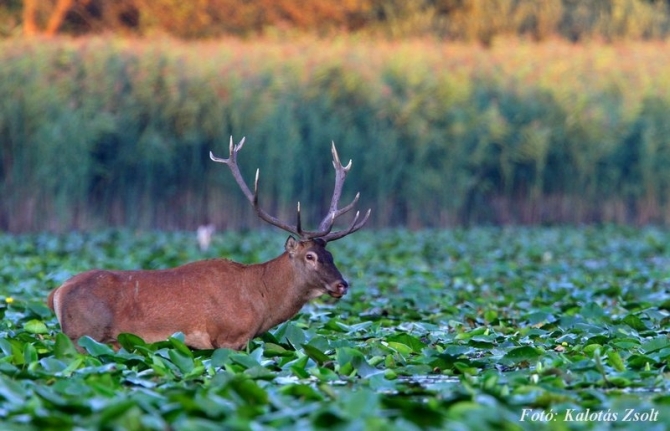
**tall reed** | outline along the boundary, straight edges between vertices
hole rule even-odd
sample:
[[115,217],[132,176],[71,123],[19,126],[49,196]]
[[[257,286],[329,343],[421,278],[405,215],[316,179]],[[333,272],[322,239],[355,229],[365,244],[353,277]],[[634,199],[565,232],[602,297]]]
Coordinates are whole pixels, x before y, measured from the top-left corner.
[[355,160],[343,199],[351,199],[357,190],[362,194],[361,207],[373,207],[373,225],[444,226],[473,223],[582,223],[587,222],[664,223],[670,220],[670,132],[666,119],[670,100],[667,43],[586,44],[578,46],[552,40],[538,45],[509,40],[489,48],[415,40],[400,43],[343,38],[327,42],[310,39],[182,43],[167,39],[147,41],[95,38],[73,40],[0,41],[0,228],[8,231],[86,229],[112,224],[148,228],[190,228],[209,221],[223,228],[242,228],[258,225],[253,212],[223,166],[209,162],[208,152],[226,156],[228,136],[248,139],[239,161],[248,182],[257,166],[261,171],[261,204],[282,217],[292,217],[296,201],[301,201],[309,219],[316,221],[326,208],[332,187],[329,146],[335,140],[342,158]]

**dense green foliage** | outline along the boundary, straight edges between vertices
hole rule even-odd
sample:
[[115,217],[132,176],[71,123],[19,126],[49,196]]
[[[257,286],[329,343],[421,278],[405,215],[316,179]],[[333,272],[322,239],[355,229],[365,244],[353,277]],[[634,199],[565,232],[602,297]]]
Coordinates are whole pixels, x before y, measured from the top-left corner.
[[345,39],[328,43],[314,40],[248,43],[234,40],[186,45],[171,41],[140,42],[99,39],[45,43],[3,42],[0,49],[0,228],[11,231],[80,228],[110,224],[170,228],[190,228],[206,222],[235,227],[252,225],[256,219],[225,167],[209,161],[208,151],[226,157],[229,135],[248,138],[239,161],[249,183],[257,166],[261,172],[261,203],[270,211],[290,218],[299,199],[315,221],[324,214],[332,186],[329,146],[334,139],[344,160],[354,159],[345,198],[360,190],[363,208],[372,207],[374,225],[442,226],[474,222],[666,222],[670,217],[670,122],[670,82],[665,44],[592,45],[574,46],[555,42],[538,45],[510,42],[490,49],[416,41],[396,44]]
[[[216,236],[209,252],[200,253],[191,234],[112,231],[89,234],[0,236],[0,419],[4,430],[70,429],[75,425],[88,429],[158,430],[225,429],[455,429],[629,429],[660,430],[669,422],[670,294],[670,234],[660,229],[603,228],[496,228],[444,231],[364,231],[330,245],[340,269],[354,284],[349,294],[336,303],[318,301],[305,307],[296,318],[249,343],[247,351],[190,351],[177,336],[149,346],[130,334],[119,340],[124,348],[117,352],[88,338],[81,341],[88,354],[77,353],[43,303],[47,293],[73,274],[89,268],[164,268],[207,256],[222,255],[249,263],[272,258],[281,250],[284,235],[265,232]],[[623,421],[627,408],[652,420],[634,423]],[[539,414],[556,414],[546,423],[528,419]],[[601,420],[579,420],[588,412],[601,415]]]

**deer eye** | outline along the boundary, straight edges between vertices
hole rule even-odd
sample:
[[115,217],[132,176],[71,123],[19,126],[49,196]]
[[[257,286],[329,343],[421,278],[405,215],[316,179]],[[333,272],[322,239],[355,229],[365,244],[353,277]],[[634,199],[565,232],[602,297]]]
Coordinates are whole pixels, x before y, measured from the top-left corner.
[[316,259],[316,257],[314,253],[307,253],[305,257],[307,260],[311,261],[315,261]]

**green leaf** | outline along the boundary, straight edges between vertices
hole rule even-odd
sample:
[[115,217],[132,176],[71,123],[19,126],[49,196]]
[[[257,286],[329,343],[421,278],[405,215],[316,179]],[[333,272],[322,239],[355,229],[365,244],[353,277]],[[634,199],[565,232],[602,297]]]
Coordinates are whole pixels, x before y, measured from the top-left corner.
[[341,347],[336,349],[336,360],[340,368],[342,374],[348,375],[352,371],[356,371],[357,374],[364,378],[384,372],[369,365],[364,356],[359,350],[347,347]]
[[46,357],[39,360],[39,364],[40,364],[44,371],[54,374],[60,373],[67,368],[67,364],[60,360],[50,356],[51,357]]
[[296,352],[290,351],[279,345],[270,342],[266,342],[264,346],[263,354],[268,357],[279,356],[293,356]]
[[300,384],[291,384],[279,389],[279,392],[285,395],[289,395],[293,397],[301,400],[314,401],[323,401],[323,396],[310,385]]
[[306,342],[306,338],[303,330],[296,325],[292,322],[288,322],[285,328],[284,335],[279,339],[283,343],[288,343],[295,349],[297,348]]
[[53,387],[45,386],[37,386],[34,390],[35,394],[45,401],[47,401],[47,405],[51,404],[57,407],[63,407],[68,406],[68,400],[56,392]]
[[230,360],[235,363],[239,364],[245,368],[253,368],[261,365],[260,363],[248,354],[240,353],[232,353],[230,356]]
[[608,383],[609,383],[617,387],[623,388],[630,387],[632,383],[633,382],[629,379],[621,376],[613,376],[608,378]]
[[164,377],[170,379],[174,379],[174,374],[172,370],[168,364],[167,364],[165,359],[157,355],[152,355],[154,356],[150,356],[151,360],[151,367],[155,372]]
[[416,337],[406,333],[400,333],[387,337],[387,341],[392,342],[403,344],[411,349],[412,352],[416,353],[420,353],[426,346],[426,344]]
[[38,359],[37,351],[33,345],[27,342],[24,346],[24,359],[27,364],[35,363]]
[[255,380],[273,380],[277,375],[276,373],[263,366],[254,366],[256,367],[249,368],[244,371],[244,375],[245,375]]
[[413,353],[414,351],[411,347],[405,344],[397,342],[390,341],[388,342],[387,343],[388,347],[394,351],[404,356],[407,356]]
[[648,329],[645,323],[637,316],[632,314],[629,314],[623,318],[621,321],[637,331],[643,331],[647,329]]
[[13,407],[17,407],[23,405],[29,394],[19,381],[15,381],[1,374],[0,375],[0,395],[3,399],[3,403],[7,403]]
[[526,316],[529,325],[536,325],[548,322],[552,322],[556,320],[554,316],[550,313],[545,311],[538,311],[530,313]]
[[91,355],[95,357],[106,355],[113,356],[115,353],[113,349],[107,345],[99,342],[87,336],[82,336],[78,341],[78,345],[83,348]]
[[629,367],[633,369],[643,369],[649,365],[654,365],[658,362],[653,358],[645,355],[633,354],[627,360]]
[[479,369],[475,367],[470,366],[470,365],[463,362],[455,362],[453,365],[460,373],[468,375],[476,375],[479,373]]
[[116,421],[127,412],[132,408],[136,406],[136,402],[131,399],[118,399],[107,405],[101,412],[100,415],[100,425],[105,426],[110,424]]
[[26,303],[26,308],[36,315],[43,319],[47,319],[54,315],[51,309],[47,307],[45,303],[41,302],[31,302]]
[[328,384],[332,384],[333,382],[337,382],[341,380],[342,375],[348,375],[352,373],[354,369],[351,364],[349,369],[346,373],[341,371],[339,376],[335,371],[325,367],[314,367],[307,369],[310,375],[315,377],[320,380],[318,381],[325,382]]
[[0,338],[0,349],[5,357],[14,355],[14,348],[11,343],[10,341],[5,338]]
[[130,352],[134,351],[139,347],[146,348],[148,345],[143,339],[136,335],[128,333],[120,333],[117,337],[117,342],[126,350]]
[[49,332],[45,324],[39,320],[33,319],[23,324],[23,329],[27,332],[33,334],[45,334]]
[[306,344],[302,346],[305,353],[318,364],[321,365],[331,360],[331,358],[319,349],[309,344]]
[[231,387],[244,399],[246,403],[253,405],[264,405],[268,403],[269,398],[267,392],[265,391],[252,380],[247,378],[235,378],[230,383]]
[[290,363],[289,368],[295,376],[302,379],[306,379],[310,377],[310,373],[305,369],[309,359],[308,355],[303,357],[297,360]]
[[211,366],[216,367],[222,367],[230,362],[230,357],[235,351],[230,349],[224,348],[220,348],[215,350],[212,354],[211,359]]
[[78,353],[74,344],[71,339],[61,332],[58,332],[55,337],[54,352],[55,357],[59,359],[70,358],[76,356]]
[[373,416],[379,411],[379,395],[371,390],[364,388],[360,388],[359,390],[347,393],[343,397],[342,402],[344,406],[344,411],[347,413],[348,417],[353,419],[362,418]]
[[61,374],[67,377],[70,376],[83,364],[84,360],[83,358],[79,357],[71,361],[64,370],[62,370]]
[[184,334],[179,333],[180,337],[174,336],[169,337],[168,340],[174,348],[184,355],[192,358],[193,354],[191,350],[184,342]]
[[626,370],[626,368],[622,359],[618,352],[614,350],[611,349],[607,351],[607,355],[609,364],[616,370],[620,372],[622,372]]
[[15,365],[21,365],[25,364],[25,360],[23,350],[24,343],[17,340],[8,340],[0,337],[0,348],[5,356]]
[[184,354],[181,350],[173,349],[168,349],[168,355],[171,362],[176,365],[180,372],[185,375],[193,371],[194,367],[194,363],[192,355],[188,355]]
[[652,339],[652,340],[648,341],[641,344],[640,348],[643,352],[648,354],[665,348],[670,347],[670,338],[663,336]]
[[504,355],[503,359],[511,360],[513,363],[517,363],[525,361],[531,361],[538,358],[542,354],[540,350],[536,348],[529,346],[520,346],[522,347],[517,347],[510,350]]

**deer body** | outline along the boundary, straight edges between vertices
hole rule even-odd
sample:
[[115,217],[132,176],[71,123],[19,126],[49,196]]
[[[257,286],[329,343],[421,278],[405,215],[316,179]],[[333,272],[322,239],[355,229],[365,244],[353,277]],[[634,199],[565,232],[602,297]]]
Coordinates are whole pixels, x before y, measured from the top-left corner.
[[265,263],[246,265],[223,259],[214,259],[190,263],[173,269],[134,271],[92,270],[74,276],[49,295],[48,304],[55,312],[65,334],[75,341],[85,334],[101,342],[115,343],[117,335],[125,332],[136,334],[148,342],[164,340],[177,331],[185,334],[185,344],[197,349],[208,349],[224,347],[239,349],[254,337],[291,318],[310,300],[326,293],[339,298],[347,292],[348,285],[334,265],[332,257],[321,241],[299,242],[291,237],[287,241],[286,250],[282,255]]
[[229,159],[210,158],[229,166],[239,186],[252,204],[260,218],[297,236],[287,238],[284,253],[265,263],[246,265],[223,259],[204,260],[169,269],[124,271],[112,270],[91,270],[74,276],[49,294],[47,304],[55,313],[64,333],[75,342],[85,334],[98,341],[115,344],[119,333],[133,333],[148,342],[164,340],[176,332],[183,332],[187,346],[198,349],[227,348],[241,349],[252,338],[291,318],[310,300],[326,293],[339,299],[348,291],[348,285],[334,264],[332,256],[325,248],[327,242],[341,238],[361,228],[368,219],[370,212],[359,222],[357,213],[347,230],[331,232],[335,219],[350,210],[359,198],[340,210],[337,206],[345,176],[352,163],[342,167],[333,144],[332,150],[336,175],[336,183],[329,211],[316,232],[302,231],[299,205],[296,225],[289,225],[269,215],[258,206],[258,171],[253,195],[243,180],[236,163],[236,156],[245,140],[234,146],[231,139]]

